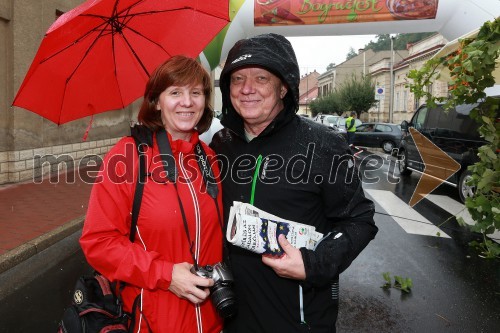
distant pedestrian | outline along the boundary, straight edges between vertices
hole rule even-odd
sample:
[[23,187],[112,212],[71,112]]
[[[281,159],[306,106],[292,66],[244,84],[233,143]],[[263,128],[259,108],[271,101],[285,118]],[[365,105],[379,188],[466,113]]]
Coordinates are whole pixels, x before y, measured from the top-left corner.
[[353,145],[356,131],[356,119],[357,115],[356,112],[351,112],[349,117],[347,118],[345,123],[348,143],[350,146]]

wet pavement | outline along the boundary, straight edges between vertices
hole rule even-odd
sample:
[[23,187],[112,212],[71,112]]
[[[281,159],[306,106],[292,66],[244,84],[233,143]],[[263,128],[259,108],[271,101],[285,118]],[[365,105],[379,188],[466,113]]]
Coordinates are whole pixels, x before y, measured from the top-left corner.
[[[480,259],[475,251],[459,240],[407,234],[389,217],[378,214],[376,222],[380,230],[376,238],[341,276],[341,307],[338,326],[345,332],[497,332],[500,324],[499,310],[500,306],[500,268],[497,261]],[[385,282],[382,276],[384,272],[412,279],[414,285],[408,294],[394,288],[382,289]],[[377,212],[381,208],[377,205]]]
[[49,178],[39,181],[31,181],[0,186],[0,211],[2,215],[0,223],[0,273],[13,267],[37,253],[42,251],[65,237],[78,230],[82,227],[92,186],[91,177],[80,177],[87,172],[94,172],[96,167],[64,174],[57,178]]

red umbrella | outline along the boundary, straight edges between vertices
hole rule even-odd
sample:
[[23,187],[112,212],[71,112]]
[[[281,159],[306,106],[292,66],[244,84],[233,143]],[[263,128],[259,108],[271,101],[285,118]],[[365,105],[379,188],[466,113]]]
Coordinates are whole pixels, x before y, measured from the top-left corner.
[[61,16],[48,30],[13,103],[15,105],[32,111],[56,123],[60,124],[94,114],[123,108],[141,96],[150,73],[161,63],[174,55],[179,54],[196,57],[213,38],[228,22],[228,0],[90,0]]

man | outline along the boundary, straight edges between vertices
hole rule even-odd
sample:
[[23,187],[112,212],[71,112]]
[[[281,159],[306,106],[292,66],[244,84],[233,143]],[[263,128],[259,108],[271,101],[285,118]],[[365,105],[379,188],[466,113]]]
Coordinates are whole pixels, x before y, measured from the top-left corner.
[[258,208],[285,219],[313,226],[325,236],[314,250],[293,248],[284,236],[280,236],[279,241],[285,253],[282,257],[266,257],[229,244],[229,258],[235,281],[235,290],[239,305],[238,314],[225,323],[224,333],[330,332],[334,332],[338,308],[338,277],[373,238],[378,230],[373,221],[374,204],[364,196],[360,180],[344,140],[326,127],[296,115],[298,109],[300,73],[293,48],[285,37],[274,34],[266,34],[238,41],[229,52],[220,80],[223,102],[223,124],[225,128],[214,135],[212,145],[220,158],[222,166],[224,213],[226,222],[233,201],[252,203]]
[[351,145],[354,143],[354,139],[356,131],[356,126],[355,122],[357,116],[356,112],[351,112],[350,115],[346,120],[345,124],[348,144]]

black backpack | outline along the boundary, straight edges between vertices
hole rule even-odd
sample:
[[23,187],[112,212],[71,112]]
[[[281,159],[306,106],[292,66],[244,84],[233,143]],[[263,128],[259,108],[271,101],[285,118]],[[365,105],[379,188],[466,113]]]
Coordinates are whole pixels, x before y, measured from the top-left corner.
[[[83,275],[77,281],[74,290],[71,305],[65,311],[58,327],[58,333],[127,333],[132,330],[135,324],[135,310],[137,306],[139,298],[136,298],[133,305],[133,310],[131,314],[125,313],[123,310],[121,298],[114,291],[122,289],[123,284],[119,284],[118,288],[97,272],[92,275]],[[146,175],[146,164],[144,152],[144,144],[152,146],[152,133],[143,126],[134,126],[131,130],[132,136],[135,140],[139,156],[139,173],[134,198],[132,210],[132,219],[129,239],[132,243],[135,238],[135,234],[138,216],[140,208]]]
[[98,273],[92,276],[81,276],[77,281],[73,295],[72,306],[67,308],[59,325],[58,333],[99,333],[103,332],[112,333],[128,333],[127,325],[129,316],[123,313],[121,301],[114,293],[108,280]]

